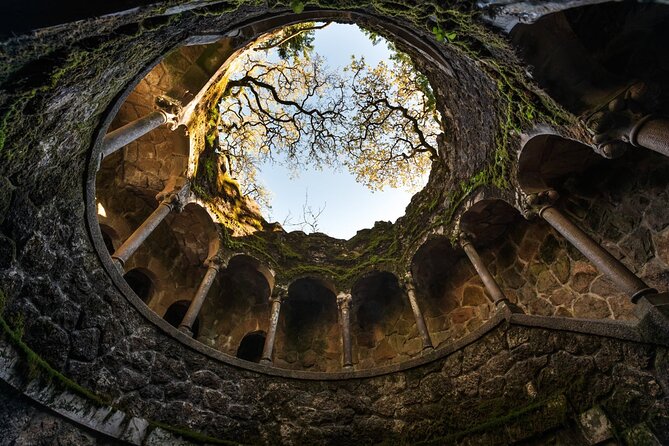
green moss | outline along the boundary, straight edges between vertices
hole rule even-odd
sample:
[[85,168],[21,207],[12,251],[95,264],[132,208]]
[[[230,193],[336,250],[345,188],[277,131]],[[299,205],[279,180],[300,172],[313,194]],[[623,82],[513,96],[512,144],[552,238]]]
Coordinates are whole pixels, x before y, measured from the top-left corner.
[[43,379],[50,383],[56,383],[64,388],[84,397],[93,402],[99,405],[110,405],[107,400],[80,385],[53,368],[43,359],[32,350],[22,339],[22,334],[23,326],[12,328],[4,318],[4,308],[6,300],[4,292],[0,289],[0,327],[3,336],[7,338],[24,357],[29,369],[30,377]]
[[160,428],[172,433],[183,437],[191,441],[204,444],[228,445],[231,446],[240,446],[243,444],[227,440],[224,440],[213,437],[197,432],[185,427],[181,427],[171,424],[167,424],[159,422],[151,421],[150,424],[153,428]]

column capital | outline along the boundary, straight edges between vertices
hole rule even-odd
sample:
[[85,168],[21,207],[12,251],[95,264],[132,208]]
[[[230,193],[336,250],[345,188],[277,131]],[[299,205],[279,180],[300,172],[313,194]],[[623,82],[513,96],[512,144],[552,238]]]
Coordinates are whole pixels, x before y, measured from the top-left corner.
[[226,266],[226,264],[225,260],[221,255],[217,253],[217,254],[211,256],[206,259],[203,263],[206,267],[219,271],[221,268]]
[[349,293],[344,292],[340,292],[337,296],[337,304],[340,310],[344,310],[344,309],[348,310],[352,301],[352,295]]
[[415,286],[413,277],[411,272],[406,272],[400,283],[401,286],[404,290],[407,293],[416,291],[415,290]]
[[622,90],[606,104],[599,107],[587,118],[586,123],[593,135],[592,143],[595,147],[594,151],[603,157],[611,159],[621,157],[631,146],[636,146],[636,135],[638,131],[649,118],[648,113],[654,109],[654,102],[657,95],[658,87],[644,82],[637,82]]
[[189,203],[190,191],[190,182],[186,181],[181,187],[168,191],[163,191],[156,195],[156,199],[162,204],[167,206],[174,211],[181,212],[185,206]]
[[529,220],[536,217],[540,217],[543,210],[554,205],[559,198],[559,193],[553,189],[547,189],[541,192],[530,194],[525,197],[525,205],[522,213],[525,218]]
[[285,296],[281,295],[271,295],[269,298],[269,303],[271,304],[275,303],[282,304],[285,299]]
[[166,119],[166,123],[170,124],[172,131],[177,125],[183,108],[181,104],[177,101],[167,96],[160,96],[156,98],[155,103],[159,112],[163,113]]
[[473,235],[467,232],[463,231],[461,231],[458,236],[458,240],[461,247],[464,248],[466,245],[473,244],[473,240],[476,238]]
[[269,301],[270,303],[277,302],[280,304],[286,299],[288,295],[288,288],[282,285],[276,285],[270,297],[269,296]]

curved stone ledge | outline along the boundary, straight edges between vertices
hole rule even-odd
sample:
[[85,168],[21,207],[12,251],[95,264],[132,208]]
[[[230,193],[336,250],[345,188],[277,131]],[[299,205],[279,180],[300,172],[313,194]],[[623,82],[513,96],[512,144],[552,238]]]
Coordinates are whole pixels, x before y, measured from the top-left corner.
[[[369,385],[378,385],[378,379],[382,379],[381,373],[394,373],[402,375],[407,379],[411,376],[423,376],[423,373],[407,375],[409,369],[423,367],[431,370],[439,369],[453,366],[453,354],[460,353],[455,359],[456,363],[464,361],[462,367],[469,361],[480,362],[479,355],[488,350],[496,351],[499,347],[491,347],[502,337],[507,338],[501,351],[512,351],[520,345],[529,342],[529,347],[541,353],[551,348],[541,344],[549,340],[551,332],[577,333],[584,336],[580,341],[584,346],[592,342],[598,346],[602,338],[616,339],[638,343],[640,339],[633,324],[552,318],[539,317],[500,311],[478,332],[457,343],[438,350],[418,360],[392,367],[375,370],[376,376],[368,372],[320,374],[304,372],[283,373],[276,370],[264,370],[260,367],[248,367],[256,372],[272,376],[291,386],[291,382],[300,387],[299,381],[315,379],[326,381],[369,380]],[[151,444],[155,441],[184,441],[179,435],[159,427],[145,418],[134,416],[110,406],[100,404],[76,393],[57,383],[46,385],[39,379],[25,378],[22,353],[9,343],[0,341],[0,379],[39,405],[52,411],[59,416],[85,429],[89,429],[101,435],[134,445]],[[505,320],[509,322],[496,334],[490,333]],[[558,347],[555,351],[559,354],[563,347]],[[190,442],[186,433],[185,442]],[[229,366],[239,366],[229,362]],[[573,346],[566,349],[573,351]],[[519,379],[532,378],[528,376]]]
[[[152,425],[150,417],[162,423],[244,443],[329,444],[375,444],[382,438],[389,443],[414,443],[425,440],[441,445],[463,440],[477,444],[540,442],[557,431],[578,435],[581,415],[593,409],[605,411],[619,435],[651,422],[661,441],[669,441],[669,356],[665,341],[646,336],[648,317],[632,323],[554,318],[499,312],[469,336],[396,366],[335,374],[287,371],[243,362],[198,343],[172,328],[140,302],[106,257],[97,258],[102,248],[90,205],[91,192],[81,188],[86,157],[90,155],[90,139],[94,127],[106,129],[111,115],[98,112],[108,104],[118,107],[111,99],[136,69],[136,63],[163,53],[176,37],[187,39],[194,23],[206,22],[202,32],[211,36],[234,20],[213,15],[154,23],[164,29],[133,28],[101,37],[105,53],[117,57],[144,42],[154,45],[138,57],[128,57],[116,65],[119,82],[96,97],[103,82],[113,74],[98,58],[85,59],[85,69],[75,65],[73,81],[46,78],[48,93],[33,92],[43,113],[38,120],[18,106],[6,149],[33,148],[24,158],[4,158],[0,180],[6,180],[11,191],[7,202],[0,201],[0,219],[9,216],[13,224],[0,235],[11,242],[9,259],[0,270],[8,296],[7,316],[25,316],[27,344],[46,358],[53,349],[61,353],[52,364],[86,388],[107,395],[119,409],[100,405],[64,388],[29,379],[21,368],[22,352],[0,340],[0,377],[36,403],[100,435],[136,444],[159,444],[172,435]],[[97,336],[91,356],[75,354],[74,345],[88,342],[85,329]],[[551,405],[556,411],[543,416],[530,416],[536,408]],[[84,110],[91,100],[100,108],[76,114],[70,110]],[[99,41],[93,39],[81,43],[88,49]],[[68,95],[75,82],[81,95]],[[88,206],[84,209],[82,194],[87,194]],[[113,40],[132,34],[125,42]],[[98,249],[91,248],[90,233]]]

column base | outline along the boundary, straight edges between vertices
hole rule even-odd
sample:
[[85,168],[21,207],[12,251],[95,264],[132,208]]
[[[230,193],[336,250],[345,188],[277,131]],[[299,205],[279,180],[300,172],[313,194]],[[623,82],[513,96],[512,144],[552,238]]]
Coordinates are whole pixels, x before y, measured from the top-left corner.
[[524,312],[521,308],[516,305],[512,303],[507,299],[503,299],[496,302],[494,307],[499,311],[504,312],[508,314],[516,313],[520,314],[524,314]]
[[178,330],[190,337],[193,338],[193,333],[190,329],[189,327],[183,326],[179,326]]
[[124,264],[120,259],[112,257],[112,262],[122,276],[125,274],[124,265]]
[[648,287],[640,290],[634,293],[630,298],[632,302],[636,304],[642,297],[650,295],[657,295],[658,291],[657,290],[653,288]]
[[424,345],[422,350],[423,352],[427,351],[431,351],[434,350],[434,346],[431,344],[427,345]]
[[270,359],[266,358],[262,358],[259,363],[265,365],[272,365],[273,363],[274,362]]

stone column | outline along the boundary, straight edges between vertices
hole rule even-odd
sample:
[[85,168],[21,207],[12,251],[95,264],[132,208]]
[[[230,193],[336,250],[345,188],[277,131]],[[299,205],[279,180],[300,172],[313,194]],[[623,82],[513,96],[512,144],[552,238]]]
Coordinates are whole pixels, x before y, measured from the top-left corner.
[[339,318],[342,336],[343,354],[343,364],[344,368],[351,368],[353,364],[352,359],[352,344],[350,326],[350,304],[352,300],[351,294],[341,293],[337,297],[337,302],[339,310]]
[[647,116],[636,123],[630,132],[629,139],[631,144],[638,147],[643,147],[655,151],[669,157],[669,119]]
[[280,312],[281,304],[284,297],[283,293],[270,297],[271,309],[269,326],[263,349],[262,355],[260,363],[265,364],[271,364],[273,360],[272,358]]
[[157,110],[147,115],[110,132],[104,137],[102,145],[102,157],[104,158],[163,124],[165,124],[170,119],[170,115],[166,112],[162,110]]
[[161,201],[158,207],[111,256],[119,269],[123,272],[124,265],[127,261],[170,212],[174,210],[180,211],[186,203],[186,198],[189,192],[189,186],[187,182],[180,190],[167,194],[159,194],[156,198]]
[[423,349],[432,349],[433,347],[431,339],[422,313],[418,305],[415,292],[415,288],[411,274],[410,273],[406,275],[404,283],[405,290],[407,294],[416,323],[418,331],[423,341]]
[[[573,223],[559,210],[549,203],[536,208],[538,215],[546,221],[572,244],[602,272],[608,276],[621,290],[628,294],[634,303],[641,297],[648,294],[656,293],[657,291],[651,288],[624,265],[596,242],[581,229]],[[554,190],[544,194],[553,196],[551,203],[557,198],[557,194]]]
[[489,271],[487,267],[480,257],[469,237],[465,234],[460,234],[460,242],[461,246],[477,272],[490,296],[494,305],[498,306],[504,302],[508,302],[508,300]]
[[205,262],[205,264],[208,268],[196,292],[182,321],[179,326],[179,330],[192,337],[193,335],[192,328],[194,323],[200,312],[206,297],[221,267],[221,259],[217,256],[208,258]]

